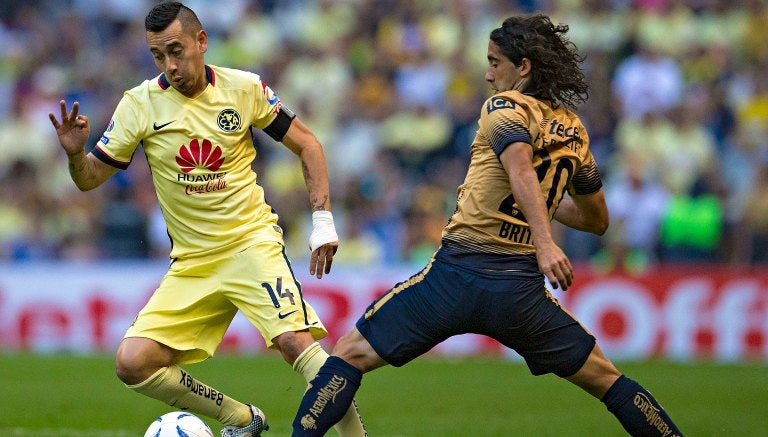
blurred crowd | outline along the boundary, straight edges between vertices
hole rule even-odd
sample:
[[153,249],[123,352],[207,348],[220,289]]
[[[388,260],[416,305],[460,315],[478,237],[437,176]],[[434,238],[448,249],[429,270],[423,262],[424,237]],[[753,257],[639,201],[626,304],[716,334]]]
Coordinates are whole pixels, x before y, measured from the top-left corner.
[[[586,57],[584,67],[590,86],[590,100],[580,108],[601,170],[612,222],[608,234],[599,238],[555,225],[558,238],[572,259],[588,261],[601,268],[640,271],[655,262],[715,262],[746,266],[768,262],[768,46],[765,42],[768,2],[761,0],[226,0],[185,2],[197,12],[210,38],[207,63],[256,71],[314,131],[326,149],[331,181],[332,207],[341,239],[339,263],[423,263],[439,244],[440,233],[454,207],[456,190],[465,173],[480,107],[491,91],[484,80],[488,34],[508,15],[541,12],[570,27],[569,37]],[[145,45],[143,18],[155,1],[143,0],[0,0],[0,261],[168,258],[169,243],[145,160],[138,150],[131,166],[94,192],[80,193],[69,179],[66,163],[47,114],[58,111],[58,100],[78,101],[91,123],[91,148],[104,130],[123,91],[159,74]],[[259,131],[255,140],[259,179],[285,230],[289,256],[305,257],[311,221],[308,198],[297,158]]]

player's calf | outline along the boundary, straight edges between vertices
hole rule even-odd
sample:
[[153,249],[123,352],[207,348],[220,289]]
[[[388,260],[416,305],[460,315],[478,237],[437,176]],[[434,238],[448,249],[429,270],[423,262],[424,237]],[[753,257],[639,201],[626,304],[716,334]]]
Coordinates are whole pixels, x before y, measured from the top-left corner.
[[602,400],[610,412],[614,414],[628,433],[633,436],[645,436],[654,437],[658,436],[669,437],[679,437],[683,435],[655,398],[638,383],[622,375],[609,389]]
[[304,395],[293,423],[293,437],[307,437],[322,436],[347,413],[363,376],[359,370],[340,358],[331,355],[321,368],[315,378],[310,382],[310,386]]

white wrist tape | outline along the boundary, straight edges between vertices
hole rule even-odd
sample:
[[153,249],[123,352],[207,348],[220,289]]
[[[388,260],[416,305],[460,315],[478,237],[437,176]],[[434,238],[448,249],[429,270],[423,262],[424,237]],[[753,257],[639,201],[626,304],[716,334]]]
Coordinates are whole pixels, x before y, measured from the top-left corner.
[[312,213],[312,217],[313,229],[309,239],[310,245],[310,250],[313,251],[325,244],[338,241],[338,237],[336,231],[333,219],[332,213],[329,211],[320,210]]

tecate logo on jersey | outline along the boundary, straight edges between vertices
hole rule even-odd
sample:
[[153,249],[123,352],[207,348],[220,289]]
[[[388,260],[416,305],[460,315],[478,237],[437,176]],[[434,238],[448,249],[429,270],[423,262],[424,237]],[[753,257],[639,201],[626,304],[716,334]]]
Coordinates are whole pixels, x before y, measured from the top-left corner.
[[[185,186],[185,192],[187,195],[218,191],[225,188],[227,184],[224,178],[227,172],[216,173],[223,163],[225,159],[222,155],[222,149],[218,146],[214,147],[208,139],[202,140],[202,144],[197,139],[193,139],[188,146],[182,145],[179,150],[179,155],[175,158],[182,172],[177,175],[177,181],[189,183]],[[190,174],[194,169],[199,169],[206,172],[202,174]]]

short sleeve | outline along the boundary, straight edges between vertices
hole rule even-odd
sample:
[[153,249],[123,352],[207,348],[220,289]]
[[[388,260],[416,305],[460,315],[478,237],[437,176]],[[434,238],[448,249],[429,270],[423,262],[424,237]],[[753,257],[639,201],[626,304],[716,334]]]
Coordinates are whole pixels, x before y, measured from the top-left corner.
[[572,179],[572,187],[569,191],[575,195],[587,195],[597,192],[602,186],[601,176],[597,164],[590,150],[586,156],[583,164],[577,170]]
[[260,79],[258,75],[254,75],[254,98],[255,102],[253,119],[251,125],[259,129],[263,129],[270,125],[280,111],[281,102],[278,96],[265,82]]
[[522,142],[530,144],[532,141],[531,134],[528,128],[528,116],[522,108],[509,97],[493,96],[486,101],[481,113],[480,122],[480,129],[487,139],[494,153],[498,156],[511,144],[517,142]]
[[128,94],[124,94],[117,106],[107,127],[92,152],[98,158],[107,164],[120,169],[126,169],[130,164],[132,157],[142,138],[142,127],[144,118],[138,108],[136,101]]

